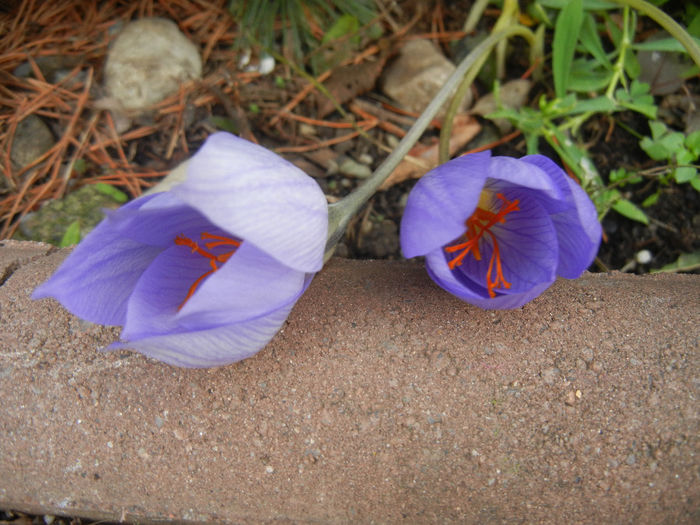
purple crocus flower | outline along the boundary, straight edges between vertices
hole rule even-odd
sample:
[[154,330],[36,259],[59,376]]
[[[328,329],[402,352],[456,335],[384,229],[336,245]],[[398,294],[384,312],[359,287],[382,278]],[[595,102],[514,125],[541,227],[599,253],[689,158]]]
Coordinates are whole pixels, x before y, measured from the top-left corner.
[[123,326],[120,342],[111,344],[107,349],[128,348],[173,365],[188,367],[209,367],[227,364],[249,357],[265,346],[282,325],[293,306],[322,265],[328,225],[326,198],[316,182],[296,167],[262,147],[226,133],[213,134],[191,160],[185,181],[169,191],[139,198],[108,214],[106,218],[78,245],[52,277],[34,291],[33,298],[54,297],[74,314],[94,323]]
[[584,191],[551,160],[541,155],[532,155],[521,158],[492,157],[488,151],[459,157],[436,168],[420,179],[409,196],[401,225],[401,247],[406,258],[425,255],[428,274],[439,286],[465,301],[486,309],[510,309],[519,307],[539,295],[554,282],[556,277],[577,278],[591,263],[597,252],[601,238],[601,229],[594,206]]

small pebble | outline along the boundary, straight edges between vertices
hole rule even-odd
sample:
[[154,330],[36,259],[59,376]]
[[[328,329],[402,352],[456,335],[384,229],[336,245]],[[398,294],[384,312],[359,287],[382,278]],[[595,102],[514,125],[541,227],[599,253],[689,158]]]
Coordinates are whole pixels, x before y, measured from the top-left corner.
[[371,155],[367,153],[363,153],[358,157],[358,161],[363,164],[367,165],[371,165],[374,161],[374,159]]
[[543,370],[541,373],[541,376],[544,382],[549,385],[553,385],[560,372],[559,368],[554,367]]
[[339,171],[344,175],[362,179],[368,178],[372,172],[369,166],[359,163],[352,159],[348,158],[340,163],[339,167]]
[[635,258],[637,263],[640,264],[648,264],[652,259],[652,253],[648,250],[644,249],[646,250],[640,250],[640,251],[636,253]]
[[576,395],[574,391],[570,391],[567,395],[565,400],[565,404],[571,406],[575,405],[576,399]]

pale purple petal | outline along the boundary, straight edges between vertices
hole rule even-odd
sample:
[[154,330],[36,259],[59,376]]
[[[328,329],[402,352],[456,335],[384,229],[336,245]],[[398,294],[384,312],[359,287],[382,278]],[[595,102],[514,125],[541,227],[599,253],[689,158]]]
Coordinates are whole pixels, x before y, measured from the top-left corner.
[[179,326],[176,319],[177,309],[186,297],[190,287],[199,276],[211,269],[207,259],[191,252],[187,247],[173,245],[162,252],[145,271],[130,296],[127,307],[127,313],[121,337],[126,340],[142,338],[165,333],[180,333],[187,330],[183,327]]
[[408,258],[426,254],[456,238],[464,232],[466,219],[470,217],[476,208],[488,173],[491,152],[487,152],[467,155],[455,159],[434,169],[420,179],[409,195],[401,223],[400,235],[403,254]]
[[193,330],[206,326],[235,322],[260,316],[278,308],[298,298],[305,286],[306,274],[281,264],[248,242],[244,242],[241,246],[225,264],[205,281],[177,314],[177,320],[180,325]]
[[557,274],[563,277],[572,279],[580,276],[591,263],[597,254],[602,235],[602,231],[595,207],[585,192],[552,161],[548,158],[540,155],[525,156],[521,160],[536,166],[547,173],[561,189],[567,206],[566,210],[552,215],[552,220],[556,227],[559,247],[559,254]]
[[178,307],[184,302],[190,288],[197,278],[212,269],[208,259],[194,253],[186,246],[174,246],[164,251],[143,274],[129,301],[126,322],[121,337],[126,340],[136,340],[166,333],[179,333],[209,329],[227,324],[236,323],[263,316],[296,300],[304,289],[305,274],[282,265],[245,241],[228,261],[198,285],[194,294],[178,312]]
[[131,349],[153,358],[175,366],[195,368],[222,366],[250,357],[263,348],[279,330],[289,314],[294,304],[293,302],[262,317],[209,329],[179,333],[168,333],[134,341],[113,343],[106,350]]
[[324,194],[314,180],[293,165],[263,147],[226,133],[218,133],[211,136],[189,163],[186,181],[172,189],[172,193],[204,215],[218,227],[253,244],[279,261],[299,271],[310,272],[318,271],[322,266],[328,225],[327,206]]
[[132,202],[144,201],[137,213],[125,213],[123,207],[110,213],[106,218],[119,230],[120,234],[127,238],[143,244],[158,246],[164,249],[173,246],[175,238],[180,234],[197,241],[201,233],[206,231],[210,233],[214,230],[219,230],[204,215],[185,203],[169,192],[163,192],[138,199]]
[[[126,317],[126,305],[129,297],[141,275],[159,253],[159,248],[142,244],[123,237],[119,226],[109,218],[105,219],[76,246],[57,271],[44,283],[35,289],[32,295],[33,299],[53,297],[59,301],[72,313],[91,322],[109,325],[122,325]],[[123,216],[138,214],[138,209],[146,202],[133,201],[121,208]]]

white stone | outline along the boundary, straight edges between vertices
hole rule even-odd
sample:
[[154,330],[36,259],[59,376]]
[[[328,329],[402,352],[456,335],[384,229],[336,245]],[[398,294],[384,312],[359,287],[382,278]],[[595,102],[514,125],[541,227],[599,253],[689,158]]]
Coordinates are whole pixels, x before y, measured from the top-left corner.
[[202,63],[197,47],[191,43],[172,21],[161,18],[144,18],[128,24],[117,37],[109,50],[105,68],[105,86],[108,94],[119,102],[125,110],[139,112],[159,102],[176,91],[183,82],[201,77]]

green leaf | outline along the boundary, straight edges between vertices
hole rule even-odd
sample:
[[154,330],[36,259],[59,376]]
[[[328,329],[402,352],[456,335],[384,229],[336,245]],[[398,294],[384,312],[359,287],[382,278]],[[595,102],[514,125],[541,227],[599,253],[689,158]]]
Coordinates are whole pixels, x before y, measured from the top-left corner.
[[611,68],[613,66],[603,48],[601,40],[593,17],[590,13],[586,13],[583,22],[580,35],[580,41],[586,51],[592,55],[600,65],[602,65],[607,68]]
[[695,177],[697,176],[697,171],[695,168],[687,166],[675,168],[674,175],[675,181],[680,184],[689,182]]
[[[615,4],[615,3],[603,0],[583,0],[583,8],[586,10],[598,11],[599,10],[610,10],[619,8],[619,5]],[[547,8],[561,9],[566,6],[569,0],[539,0],[538,3]]]
[[660,160],[668,160],[671,155],[669,151],[661,144],[658,142],[653,141],[648,137],[644,137],[640,142],[640,146],[647,154],[651,159],[659,161]]
[[601,113],[609,113],[618,109],[617,105],[610,98],[603,96],[591,99],[583,100],[578,102],[573,110],[567,113],[570,115],[579,114],[588,112]]
[[119,203],[124,203],[129,200],[127,195],[123,192],[117,188],[111,185],[99,182],[95,185],[97,190],[101,193],[110,197],[115,201]]
[[696,177],[690,180],[690,183],[693,188],[697,191],[700,192],[700,176],[696,176]]
[[657,190],[657,192],[651,195],[645,199],[642,203],[642,207],[648,207],[652,206],[657,203],[660,196],[660,194]]
[[641,66],[635,54],[631,52],[625,54],[623,66],[625,73],[632,79],[637,79],[641,72]]
[[663,136],[658,142],[663,145],[667,151],[673,153],[677,153],[683,149],[684,139],[684,135],[679,132],[671,132]]
[[553,48],[553,54],[552,63],[555,91],[557,98],[564,98],[566,94],[572,62],[583,20],[583,13],[582,0],[570,0],[562,9],[556,21],[552,48]]
[[346,14],[339,17],[335,23],[327,30],[322,40],[322,44],[326,44],[342,38],[348,35],[354,34],[358,32],[360,27],[359,20],[353,16],[348,14]]
[[60,247],[66,247],[74,245],[79,243],[81,239],[81,232],[80,223],[77,219],[69,225],[64,234],[59,244]]
[[[687,53],[687,51],[683,45],[677,40],[674,38],[670,37],[657,40],[635,43],[630,46],[633,49],[637,51],[649,51],[670,52]],[[693,38],[698,46],[700,44],[700,38]]]
[[696,159],[700,156],[700,131],[696,131],[686,136],[685,141],[685,145],[693,154]]
[[656,121],[649,122],[650,131],[651,131],[653,140],[657,140],[665,134],[668,130],[665,124]]
[[575,60],[572,65],[568,87],[570,91],[582,92],[585,93],[602,91],[609,83],[612,75],[612,71],[598,69],[594,70],[592,62],[588,61]]
[[612,207],[615,211],[628,218],[645,224],[649,223],[648,217],[646,215],[641,209],[627,199],[621,199],[613,203]]
[[652,269],[650,273],[665,273],[674,272],[691,271],[700,268],[700,251],[696,251],[688,254],[681,254],[675,262],[666,265],[659,269]]
[[214,115],[209,117],[209,122],[219,130],[226,131],[233,134],[238,134],[239,128],[236,122],[231,118]]

